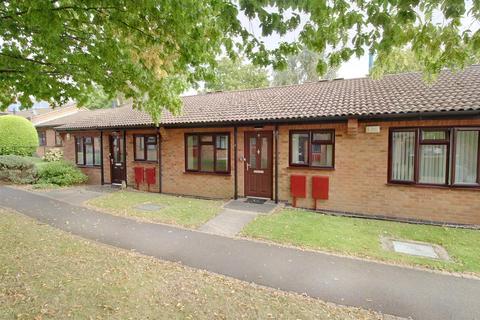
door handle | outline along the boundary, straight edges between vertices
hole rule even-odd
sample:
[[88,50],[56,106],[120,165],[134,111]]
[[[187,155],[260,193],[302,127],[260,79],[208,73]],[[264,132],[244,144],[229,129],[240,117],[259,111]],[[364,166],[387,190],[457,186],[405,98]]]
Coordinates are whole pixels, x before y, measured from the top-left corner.
[[250,165],[247,161],[246,163],[246,167],[247,171],[250,169]]

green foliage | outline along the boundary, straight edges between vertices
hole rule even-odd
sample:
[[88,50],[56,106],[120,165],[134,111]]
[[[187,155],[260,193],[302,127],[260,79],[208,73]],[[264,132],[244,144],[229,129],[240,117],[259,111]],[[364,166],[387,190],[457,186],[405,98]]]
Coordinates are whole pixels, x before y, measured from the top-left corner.
[[18,184],[30,184],[36,181],[37,171],[35,163],[30,159],[25,157],[14,155],[4,155],[0,157],[0,181],[4,181],[13,183]]
[[38,176],[38,183],[44,185],[50,185],[52,184],[60,186],[69,186],[83,183],[87,181],[88,177],[82,173],[79,169],[72,164],[64,161],[59,161],[55,162],[51,162],[44,165],[40,168]]
[[90,95],[87,98],[84,106],[88,108],[93,110],[96,109],[101,109],[108,108],[112,107],[112,103],[114,99],[113,99],[108,95],[105,92],[102,87],[98,86],[97,86],[96,90],[91,91]]
[[389,53],[380,55],[377,58],[377,60],[372,69],[370,73],[373,78],[379,78],[385,74],[394,74],[398,73],[407,72],[422,71],[423,66],[420,64],[415,55],[414,52],[408,49],[400,49],[396,48]]
[[36,130],[32,123],[26,119],[18,116],[10,115],[6,115],[4,116],[0,116],[0,155],[7,155],[11,154],[13,155],[30,156],[35,152],[38,145],[38,135]]
[[[319,73],[320,74],[324,73],[319,71],[319,61],[323,60],[323,55],[308,49],[304,48],[299,54],[288,56],[286,68],[283,70],[275,70],[273,77],[273,85],[281,85],[300,84],[305,82],[318,81],[320,78]],[[327,67],[327,71],[321,78],[331,80],[336,78],[337,68],[335,67]]]
[[57,148],[53,148],[53,149],[48,150],[45,154],[43,158],[44,161],[49,162],[59,161],[63,159],[63,152],[62,150]]
[[[444,67],[461,68],[480,51],[480,32],[478,28],[480,13],[480,2],[455,0],[395,1],[365,1],[273,0],[269,1],[249,0],[192,0],[172,1],[168,0],[118,1],[88,0],[5,0],[0,3],[0,32],[3,41],[0,50],[0,107],[4,108],[16,99],[24,105],[31,105],[31,97],[60,105],[73,98],[82,106],[86,103],[90,94],[101,86],[110,99],[119,92],[132,99],[135,107],[146,109],[156,120],[163,108],[177,113],[181,106],[180,94],[200,81],[212,79],[217,57],[224,52],[230,59],[238,56],[238,51],[255,64],[280,69],[287,65],[287,57],[300,52],[303,47],[321,53],[329,52],[324,58],[318,61],[316,70],[323,74],[327,71],[325,59],[333,68],[355,56],[359,57],[369,52],[380,56],[389,54],[393,49],[410,46],[426,74],[437,74]],[[276,34],[281,40],[289,32],[298,32],[298,40],[291,42],[282,40],[274,48],[268,48],[260,37],[254,34],[249,24],[243,26],[239,18],[242,14],[250,19],[258,19],[262,38]]]
[[260,68],[251,64],[244,64],[238,59],[236,61],[228,58],[224,58],[219,61],[215,71],[215,76],[210,80],[206,81],[205,86],[206,91],[224,91],[257,88],[269,86],[268,73],[264,68]]

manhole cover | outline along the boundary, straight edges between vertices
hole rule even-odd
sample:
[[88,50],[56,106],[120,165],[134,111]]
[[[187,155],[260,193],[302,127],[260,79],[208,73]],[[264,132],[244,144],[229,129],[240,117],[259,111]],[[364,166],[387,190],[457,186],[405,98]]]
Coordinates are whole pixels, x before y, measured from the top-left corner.
[[150,204],[146,203],[148,204],[141,204],[136,206],[135,209],[143,211],[156,211],[160,210],[165,207],[163,205],[155,204]]
[[435,244],[425,243],[414,241],[399,240],[397,239],[382,238],[382,244],[384,249],[392,251],[399,253],[428,258],[436,259],[449,260],[448,254],[444,248],[440,246]]
[[439,258],[438,254],[437,254],[432,246],[428,245],[419,244],[400,241],[392,241],[393,245],[394,251],[407,254],[425,257],[434,258]]

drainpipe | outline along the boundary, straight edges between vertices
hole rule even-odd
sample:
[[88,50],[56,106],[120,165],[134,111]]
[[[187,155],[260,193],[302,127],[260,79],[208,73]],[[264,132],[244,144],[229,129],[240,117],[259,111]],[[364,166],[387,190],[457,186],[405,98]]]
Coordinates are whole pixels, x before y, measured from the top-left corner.
[[127,159],[126,141],[126,130],[123,130],[123,157],[125,169],[124,170],[125,177],[124,175],[125,186],[128,187],[127,176],[128,176]]
[[234,126],[234,198],[235,200],[238,199],[238,162],[237,164],[238,158],[238,148],[237,144],[238,140],[237,136],[238,130],[237,126]]
[[278,145],[279,141],[279,137],[278,124],[276,124],[275,127],[275,172],[275,203],[278,203],[278,184],[279,186],[278,179],[278,169],[279,149]]
[[158,157],[158,176],[159,182],[159,193],[162,193],[162,154],[161,150],[162,144],[161,138],[160,129],[161,128],[157,127],[157,137],[158,153],[157,157]]
[[101,185],[104,185],[104,162],[103,158],[104,154],[103,145],[103,130],[100,130],[100,139],[101,163]]

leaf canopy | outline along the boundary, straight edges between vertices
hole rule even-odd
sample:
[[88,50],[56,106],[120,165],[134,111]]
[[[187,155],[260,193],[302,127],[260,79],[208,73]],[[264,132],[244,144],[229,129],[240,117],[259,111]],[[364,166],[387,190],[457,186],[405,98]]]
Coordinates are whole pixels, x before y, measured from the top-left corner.
[[[379,55],[376,64],[382,64],[393,48],[410,47],[425,73],[436,74],[444,67],[461,68],[480,51],[480,1],[442,0],[358,0],[354,1],[336,0],[178,0],[119,0],[115,1],[93,0],[4,0],[0,4],[0,106],[4,108],[15,100],[29,106],[32,99],[47,101],[55,106],[74,98],[81,107],[99,85],[111,99],[120,93],[134,101],[134,106],[145,109],[157,120],[163,108],[178,113],[181,105],[180,94],[200,81],[214,79],[218,56],[223,55],[234,58],[240,53],[257,65],[283,69],[287,64],[287,57],[298,53],[302,47],[325,54],[315,67],[321,75],[328,70],[327,65],[335,67],[352,57],[372,53]],[[282,37],[291,32],[298,32],[295,42],[280,41],[276,47],[270,48],[263,42],[263,37],[278,34]],[[240,15],[259,21],[262,34],[258,37],[249,27],[242,24]]]

